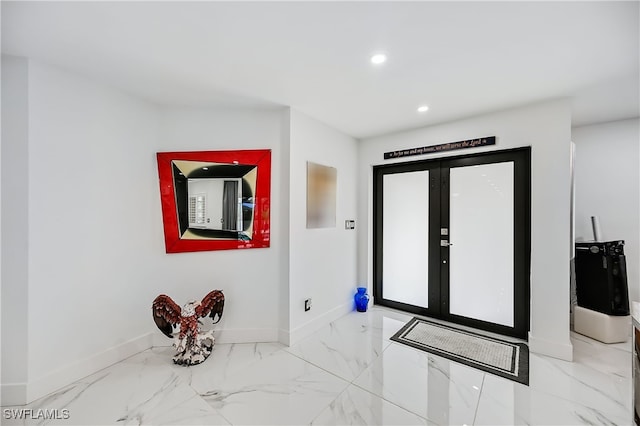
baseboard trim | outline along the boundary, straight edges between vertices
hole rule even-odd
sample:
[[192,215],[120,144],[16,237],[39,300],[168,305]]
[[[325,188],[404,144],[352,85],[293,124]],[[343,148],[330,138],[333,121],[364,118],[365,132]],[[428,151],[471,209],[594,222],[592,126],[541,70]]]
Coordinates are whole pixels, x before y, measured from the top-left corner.
[[25,384],[14,384],[2,385],[2,405],[24,405],[32,402],[64,387],[87,376],[145,350],[152,346],[152,333],[147,333],[141,336],[137,337],[92,356],[78,361],[56,370],[38,379]]
[[[223,344],[236,343],[252,343],[275,342],[279,342],[278,329],[272,329],[214,329],[214,333],[215,343]],[[170,346],[173,344],[173,340],[168,338],[159,331],[157,333],[153,333],[152,346],[155,347],[161,347]]]
[[528,344],[530,352],[536,353],[568,361],[573,361],[573,346],[570,342],[566,344],[562,344],[557,342],[553,342],[548,340],[536,338],[530,331],[529,333],[528,340]]
[[9,406],[22,405],[26,404],[27,398],[27,383],[11,383],[9,384],[2,384],[0,387],[0,405],[4,407],[5,406]]
[[286,346],[291,346],[290,336],[291,336],[290,332],[287,330],[283,329],[279,329],[278,332],[278,342]]
[[288,332],[285,330],[280,330],[280,342],[288,346],[292,346],[301,340],[317,331],[321,328],[333,321],[347,314],[353,310],[353,302],[349,302],[332,309],[300,326]]

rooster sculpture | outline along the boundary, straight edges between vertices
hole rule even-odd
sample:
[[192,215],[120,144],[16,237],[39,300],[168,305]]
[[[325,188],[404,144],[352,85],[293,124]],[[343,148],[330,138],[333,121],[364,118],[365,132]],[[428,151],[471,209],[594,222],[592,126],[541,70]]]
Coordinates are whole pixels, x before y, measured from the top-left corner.
[[[188,302],[181,309],[169,296],[161,294],[153,302],[152,307],[153,319],[160,330],[168,337],[174,339],[173,345],[177,351],[173,359],[174,363],[187,366],[199,364],[208,358],[213,348],[214,341],[213,330],[201,332],[199,319],[208,316],[213,320],[213,324],[218,323],[222,316],[224,305],[224,294],[219,290],[213,290],[204,297],[201,302],[195,301]],[[179,323],[179,333],[174,335],[173,330]]]

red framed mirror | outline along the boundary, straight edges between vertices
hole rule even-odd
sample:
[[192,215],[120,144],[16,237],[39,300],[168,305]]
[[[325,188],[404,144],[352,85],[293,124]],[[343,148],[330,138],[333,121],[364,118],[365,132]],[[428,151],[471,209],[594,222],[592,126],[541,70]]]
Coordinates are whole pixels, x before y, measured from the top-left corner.
[[166,253],[270,247],[270,192],[271,150],[230,150],[224,151],[161,152],[157,156]]

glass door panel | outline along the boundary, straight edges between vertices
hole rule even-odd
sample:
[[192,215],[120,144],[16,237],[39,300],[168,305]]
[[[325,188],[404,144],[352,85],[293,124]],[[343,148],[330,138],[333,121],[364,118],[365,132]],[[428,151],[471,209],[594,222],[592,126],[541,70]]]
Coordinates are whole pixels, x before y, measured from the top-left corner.
[[531,187],[530,174],[531,149],[526,148],[377,166],[373,167],[373,286],[375,304],[525,339],[529,330],[530,280]]
[[495,163],[451,168],[449,182],[449,282],[449,312],[452,314],[510,327],[514,327],[514,162],[501,162]]
[[429,170],[411,172],[387,174],[383,176],[382,240],[384,241],[382,249],[382,280],[384,284],[382,291],[382,298],[424,308],[428,308],[429,240]]

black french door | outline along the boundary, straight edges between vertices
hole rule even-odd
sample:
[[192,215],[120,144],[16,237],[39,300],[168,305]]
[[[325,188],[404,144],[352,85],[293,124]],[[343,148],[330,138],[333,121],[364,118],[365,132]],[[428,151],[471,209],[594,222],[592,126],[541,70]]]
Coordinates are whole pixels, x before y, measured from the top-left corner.
[[526,339],[529,330],[530,272],[530,147],[455,157],[377,166],[373,167],[374,185],[373,235],[374,239],[374,303],[419,315],[437,318],[497,333]]

